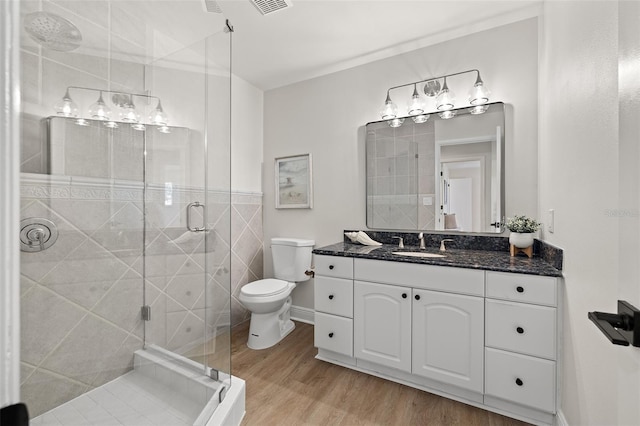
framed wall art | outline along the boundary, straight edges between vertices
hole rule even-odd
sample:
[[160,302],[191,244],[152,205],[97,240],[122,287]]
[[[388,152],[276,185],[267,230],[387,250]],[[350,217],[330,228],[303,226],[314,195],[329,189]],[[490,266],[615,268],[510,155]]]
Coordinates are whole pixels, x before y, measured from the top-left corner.
[[277,158],[275,160],[276,209],[298,208],[312,208],[313,201],[312,184],[312,163],[310,154],[299,155]]

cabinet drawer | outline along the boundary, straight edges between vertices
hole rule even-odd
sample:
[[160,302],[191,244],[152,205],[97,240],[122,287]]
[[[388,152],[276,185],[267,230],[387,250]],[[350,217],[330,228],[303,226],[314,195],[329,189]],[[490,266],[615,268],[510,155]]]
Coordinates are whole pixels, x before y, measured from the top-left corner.
[[349,356],[353,356],[353,333],[352,320],[347,318],[316,312],[315,315],[314,338],[315,346],[324,349]]
[[485,348],[485,394],[555,414],[556,388],[556,362],[503,351],[495,349]]
[[486,297],[530,303],[552,306],[557,306],[557,280],[552,277],[548,277],[532,275],[494,272],[488,271],[486,274]]
[[315,310],[326,313],[352,318],[353,316],[353,281],[351,280],[321,276],[317,276],[314,285]]
[[353,278],[353,259],[344,257],[320,255],[315,255],[314,262],[315,260],[315,271],[316,275],[319,275],[333,277],[351,279]]
[[484,271],[469,269],[399,262],[364,259],[354,259],[354,279],[363,281],[384,283],[428,290],[432,290],[479,296],[484,296]]
[[492,347],[555,360],[556,356],[556,308],[549,307],[486,299],[486,328],[485,345]]

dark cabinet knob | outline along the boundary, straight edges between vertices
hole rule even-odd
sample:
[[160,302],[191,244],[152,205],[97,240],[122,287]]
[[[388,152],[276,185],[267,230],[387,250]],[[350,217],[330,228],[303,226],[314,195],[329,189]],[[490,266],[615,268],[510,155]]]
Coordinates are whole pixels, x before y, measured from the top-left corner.
[[415,296],[415,300],[420,300],[420,295],[416,294]]
[[334,265],[329,265],[329,269],[332,270],[334,269]]
[[515,382],[518,386],[523,386],[523,381],[519,378],[517,378]]
[[516,330],[518,334],[522,334],[524,333],[524,329],[521,327],[517,327]]
[[518,293],[522,293],[524,292],[524,288],[521,286],[517,286],[516,290]]
[[327,297],[331,300],[335,299],[334,298],[334,295],[332,294]]
[[406,299],[408,297],[406,293],[403,293],[402,296],[403,299]]
[[332,332],[328,334],[329,338],[332,338],[334,334],[333,332]]

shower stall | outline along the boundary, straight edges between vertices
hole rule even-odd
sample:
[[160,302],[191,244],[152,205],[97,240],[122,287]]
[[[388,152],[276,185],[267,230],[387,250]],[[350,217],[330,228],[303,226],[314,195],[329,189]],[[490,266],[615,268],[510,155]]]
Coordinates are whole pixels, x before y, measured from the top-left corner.
[[20,75],[21,79],[20,262],[20,392],[34,424],[211,424],[243,383],[231,375],[231,188],[230,177],[231,43],[233,28],[220,13],[208,13],[200,1],[20,0]]

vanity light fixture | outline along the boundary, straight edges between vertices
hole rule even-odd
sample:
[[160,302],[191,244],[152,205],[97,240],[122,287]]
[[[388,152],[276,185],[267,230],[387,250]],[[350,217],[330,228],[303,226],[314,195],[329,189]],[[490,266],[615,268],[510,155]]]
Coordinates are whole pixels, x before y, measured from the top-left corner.
[[162,126],[166,126],[167,122],[167,116],[164,112],[160,100],[158,100],[158,103],[155,109],[151,113],[148,118],[151,125],[152,124]]
[[54,109],[56,112],[56,114],[65,117],[77,117],[79,113],[79,109],[77,105],[71,98],[69,93],[69,89],[68,87],[63,98],[54,105]]
[[140,119],[140,114],[136,110],[135,105],[131,97],[128,102],[122,107],[120,114],[120,120],[127,123],[138,123]]
[[397,105],[393,103],[390,97],[389,91],[388,90],[386,100],[382,110],[381,111],[381,115],[383,120],[389,120],[395,118],[397,115]]
[[469,96],[469,100],[470,104],[475,106],[480,105],[486,104],[489,100],[490,92],[484,85],[484,83],[480,76],[479,70],[478,70],[476,81],[473,87],[470,91]]
[[455,96],[453,92],[448,88],[446,77],[444,77],[444,82],[441,90],[436,98],[436,106],[437,110],[441,111],[445,111],[450,110],[454,108]]
[[97,101],[89,107],[88,113],[92,119],[100,120],[105,121],[110,119],[111,115],[111,110],[105,103],[102,95],[103,91],[100,91],[99,97]]
[[428,119],[430,114],[426,111],[424,99],[419,96],[418,85],[424,83],[423,91],[426,96],[435,98],[435,106],[441,118],[448,119],[455,116],[456,112],[452,111],[455,107],[455,94],[449,87],[447,78],[469,73],[476,73],[476,79],[469,93],[468,101],[472,108],[468,111],[472,114],[481,114],[487,111],[485,104],[489,102],[490,93],[480,76],[480,72],[476,69],[426,79],[388,88],[385,103],[380,113],[383,120],[387,120],[391,127],[399,127],[402,123],[403,119],[398,118],[398,109],[396,104],[391,100],[390,93],[393,90],[413,85],[414,89],[407,111],[406,115],[411,117],[415,123],[425,123]]
[[[161,101],[158,97],[154,96],[113,91],[74,86],[69,86],[66,90],[65,94],[61,101],[57,102],[54,106],[55,114],[67,117],[78,117],[75,121],[77,125],[84,126],[90,125],[89,121],[83,117],[79,117],[79,108],[71,98],[69,94],[70,90],[80,90],[98,92],[98,98],[96,102],[90,106],[87,112],[88,118],[96,120],[104,121],[104,126],[108,128],[115,129],[119,127],[121,123],[130,123],[132,128],[139,131],[146,131],[146,124],[141,120],[141,116],[137,110],[134,101],[134,97],[151,99],[149,98],[157,99],[157,104],[156,108],[152,110],[148,118],[148,124],[157,126],[157,130],[162,133],[170,133],[170,128],[168,125],[168,117],[162,106]],[[117,121],[112,118],[112,110],[106,103],[103,97],[103,93],[108,93],[112,94],[111,99],[115,107],[120,110],[118,116],[119,120]]]

